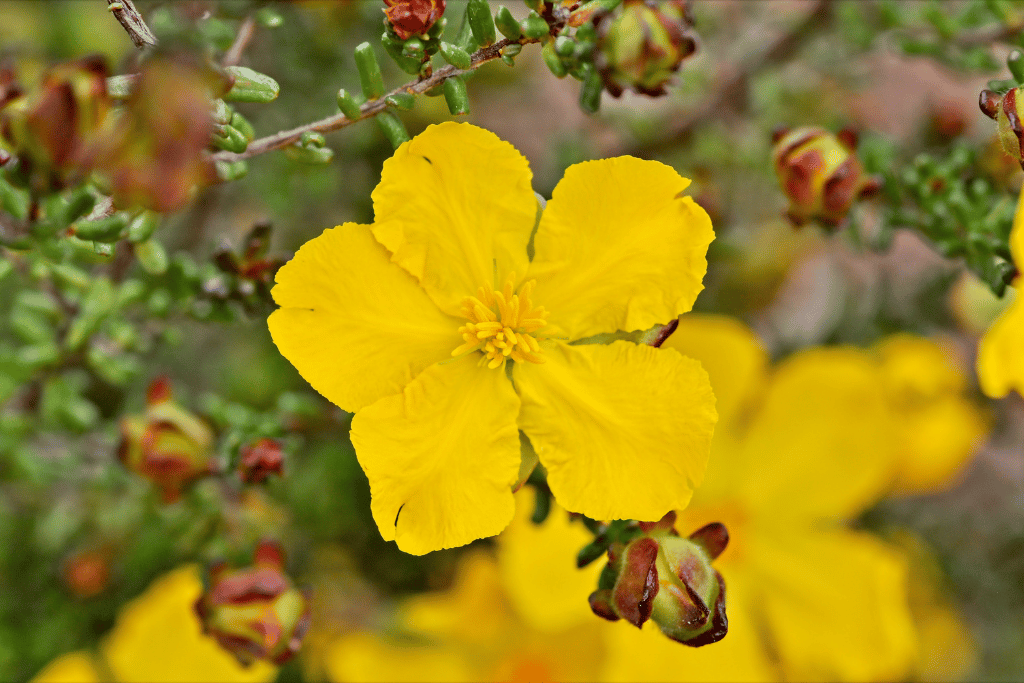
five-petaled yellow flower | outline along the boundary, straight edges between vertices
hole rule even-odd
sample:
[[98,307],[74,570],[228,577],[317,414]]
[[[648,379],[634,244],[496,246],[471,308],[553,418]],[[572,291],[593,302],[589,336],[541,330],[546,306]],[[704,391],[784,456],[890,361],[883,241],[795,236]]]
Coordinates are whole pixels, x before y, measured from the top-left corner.
[[373,516],[384,538],[417,555],[499,533],[513,519],[513,486],[521,475],[521,429],[547,470],[550,489],[565,508],[599,519],[628,518],[654,521],[671,509],[685,506],[703,475],[716,416],[709,380],[699,363],[674,351],[620,341],[609,344],[573,343],[607,333],[651,329],[689,310],[701,288],[712,231],[709,216],[683,191],[690,182],[662,163],[625,157],[582,163],[568,169],[540,217],[527,162],[514,148],[491,133],[468,124],[443,123],[404,143],[383,166],[381,182],[372,194],[376,221],[369,226],[346,223],[311,240],[279,271],[273,297],[280,307],[268,320],[276,346],[316,390],[354,416],[350,435],[371,487]]

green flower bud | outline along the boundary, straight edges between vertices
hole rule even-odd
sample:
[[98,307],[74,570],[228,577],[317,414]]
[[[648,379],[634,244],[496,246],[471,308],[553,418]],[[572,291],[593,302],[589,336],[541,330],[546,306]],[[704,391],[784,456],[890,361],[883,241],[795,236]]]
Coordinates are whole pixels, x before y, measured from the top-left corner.
[[625,0],[616,10],[597,14],[594,19],[598,24],[598,40],[600,52],[597,63],[606,88],[616,98],[627,88],[651,97],[665,94],[665,86],[687,57],[691,56],[697,49],[697,39],[692,30],[692,22],[684,0],[667,0],[663,2],[652,0]]
[[725,610],[725,587],[721,576],[710,564],[724,549],[729,539],[724,526],[718,523],[709,524],[687,538],[680,537],[674,529],[675,513],[671,512],[657,523],[638,523],[640,534],[628,543],[614,543],[608,551],[609,563],[602,575],[598,590],[591,594],[589,601],[594,614],[613,621],[622,619],[639,628],[648,620],[653,620],[667,637],[694,647],[716,642],[726,636],[728,625]]

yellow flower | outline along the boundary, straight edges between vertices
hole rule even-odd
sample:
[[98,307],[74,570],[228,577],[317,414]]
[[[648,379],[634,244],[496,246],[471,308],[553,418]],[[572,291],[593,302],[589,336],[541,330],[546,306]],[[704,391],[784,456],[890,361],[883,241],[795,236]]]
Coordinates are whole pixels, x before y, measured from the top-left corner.
[[383,537],[413,555],[456,546],[502,531],[514,515],[513,485],[520,475],[520,429],[528,438],[547,471],[550,488],[565,508],[596,518],[659,519],[668,509],[684,507],[702,477],[716,415],[708,378],[698,363],[677,353],[619,340],[609,345],[569,343],[601,334],[649,329],[689,310],[702,287],[706,248],[714,236],[706,213],[682,193],[689,182],[664,164],[627,157],[582,163],[569,168],[540,217],[526,159],[492,133],[467,124],[436,124],[400,148],[384,165],[380,184],[373,193],[374,225],[343,224],[308,242],[278,273],[273,295],[280,307],[268,320],[275,344],[315,389],[354,416],[350,435],[371,487],[373,515]]
[[[980,385],[983,392],[993,398],[1001,398],[1013,390],[1024,396],[1024,298],[1018,296],[981,338],[978,351],[977,370]],[[1010,236],[1010,248],[1014,263],[1019,270],[1024,261],[1024,186],[1018,204]],[[1013,286],[1019,289],[1023,279],[1018,275]]]
[[875,346],[883,385],[897,430],[896,445],[900,455],[892,491],[899,494],[921,494],[946,489],[954,483],[968,461],[979,449],[987,433],[987,421],[979,408],[966,398],[966,376],[952,348],[941,343],[907,334],[897,334],[884,339]]
[[263,662],[256,662],[252,667],[245,668],[213,639],[203,634],[193,606],[203,590],[197,566],[183,566],[157,579],[146,591],[122,610],[114,627],[95,658],[87,652],[74,652],[55,659],[33,679],[34,683],[92,683],[105,680],[119,683],[188,682],[256,683],[273,680],[277,674],[277,668]]
[[[727,318],[687,316],[665,344],[702,361],[719,397],[722,420],[715,434],[706,480],[678,522],[678,529],[695,529],[712,520],[726,524],[731,542],[714,564],[725,579],[730,631],[724,640],[677,657],[672,675],[665,668],[672,662],[652,656],[637,671],[638,647],[654,638],[625,627],[618,629],[620,645],[611,647],[609,669],[613,678],[672,677],[741,680],[894,680],[907,674],[915,656],[915,634],[908,605],[906,563],[898,552],[868,534],[851,531],[842,523],[865,509],[888,490],[898,458],[896,432],[876,361],[867,353],[849,348],[813,349],[796,354],[768,372],[767,355],[749,329]],[[649,646],[666,655],[670,651],[660,643]]]

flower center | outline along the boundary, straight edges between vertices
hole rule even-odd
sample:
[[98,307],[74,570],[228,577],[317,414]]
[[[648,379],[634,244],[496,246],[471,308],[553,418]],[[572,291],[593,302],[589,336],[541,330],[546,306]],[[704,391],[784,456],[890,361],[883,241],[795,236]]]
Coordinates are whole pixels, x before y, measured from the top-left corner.
[[533,307],[530,297],[535,281],[526,282],[517,294],[513,293],[515,278],[513,273],[508,279],[502,291],[495,291],[485,286],[479,288],[476,296],[467,296],[462,303],[462,315],[470,321],[458,329],[465,342],[452,352],[452,356],[460,356],[466,353],[478,350],[482,353],[481,363],[492,369],[503,366],[506,360],[544,363],[535,333],[546,325],[546,312],[543,307]]

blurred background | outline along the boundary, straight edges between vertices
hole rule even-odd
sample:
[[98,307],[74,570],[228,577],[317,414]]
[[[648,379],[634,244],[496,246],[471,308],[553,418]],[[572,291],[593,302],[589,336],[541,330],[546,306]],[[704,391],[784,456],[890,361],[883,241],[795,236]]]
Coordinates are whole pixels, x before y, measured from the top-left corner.
[[[605,93],[596,115],[580,109],[578,80],[554,77],[536,45],[526,45],[511,68],[496,59],[467,79],[471,113],[459,117],[495,132],[529,159],[536,192],[547,198],[569,164],[622,154],[663,161],[694,181],[688,191],[711,215],[716,234],[691,328],[678,347],[706,363],[721,404],[715,368],[730,343],[755,359],[744,378],[721,373],[724,394],[755,395],[735,430],[748,436],[809,349],[852,350],[871,363],[890,406],[885,427],[895,473],[918,447],[927,463],[918,478],[893,474],[840,514],[804,519],[763,546],[774,548],[827,527],[884,548],[898,578],[813,592],[798,552],[754,572],[749,558],[721,557],[741,588],[725,641],[696,650],[666,640],[631,642],[631,625],[601,622],[585,605],[600,565],[566,569],[592,535],[556,507],[539,528],[530,522],[536,486],[519,493],[520,518],[503,536],[415,558],[382,541],[370,515],[368,486],[347,437],[350,417],[317,395],[278,352],[267,331],[268,297],[221,296],[217,254],[241,254],[254,227],[270,225],[264,259],[286,260],[306,241],[341,222],[373,222],[370,194],[393,147],[377,125],[366,120],[325,136],[334,158],[314,165],[277,150],[251,158],[245,178],[201,188],[185,205],[163,215],[156,235],[166,262],[161,269],[129,257],[125,278],[141,283],[138,300],[95,327],[112,359],[26,369],[17,312],[32,304],[31,260],[9,246],[1,252],[23,274],[0,279],[0,387],[3,399],[0,455],[0,680],[344,680],[711,680],[1024,680],[1024,406],[1016,393],[997,401],[983,397],[973,368],[979,338],[1014,295],[995,296],[984,265],[940,244],[942,224],[969,226],[997,214],[1005,230],[1021,181],[1020,165],[999,149],[995,124],[977,108],[978,94],[994,79],[1008,79],[1007,56],[1024,38],[1024,7],[998,2],[785,1],[696,0],[691,7],[699,48],[676,72],[663,97]],[[379,49],[383,2],[136,1],[155,34],[223,53],[246,18],[268,7],[276,18],[258,25],[239,63],[278,81],[281,95],[271,103],[236,103],[259,137],[335,114],[338,88],[359,89],[353,49],[365,40],[377,46],[388,88],[410,81]],[[245,668],[200,632],[190,604],[199,596],[201,568],[220,558],[237,567],[252,563],[257,540],[270,537],[285,550],[278,566],[309,599],[311,623],[298,654],[280,666],[259,662]],[[136,420],[147,420],[147,389],[162,376],[177,408],[205,424],[216,458],[233,465],[261,439],[270,439],[284,472],[252,487],[209,476],[187,486],[173,503],[149,479],[119,464]],[[5,1],[0,8],[0,56],[36,78],[48,66],[99,52],[115,75],[135,72],[139,53],[102,0]],[[883,180],[886,190],[854,202],[839,230],[813,221],[796,228],[773,161],[773,132],[781,126],[856,130],[863,173]],[[809,406],[806,420],[766,416],[794,432],[834,419],[852,433],[874,430],[871,413],[849,400],[847,417]],[[452,116],[442,97],[421,96],[399,116],[411,135]],[[772,615],[750,607],[775,573],[785,574],[797,592]],[[735,515],[711,493],[696,502],[681,533]],[[834,385],[827,367],[798,380],[810,403]],[[878,600],[843,621],[845,593]],[[465,3],[448,0],[446,36],[454,34]],[[845,622],[843,638],[813,641],[831,627],[819,614]],[[899,340],[929,340],[920,350],[895,349]],[[512,0],[506,4],[518,20],[531,10]],[[821,444],[815,458],[848,457]],[[752,461],[771,461],[780,451],[766,448]],[[763,377],[761,389],[744,385],[746,375]],[[195,629],[192,639],[168,634]]]

